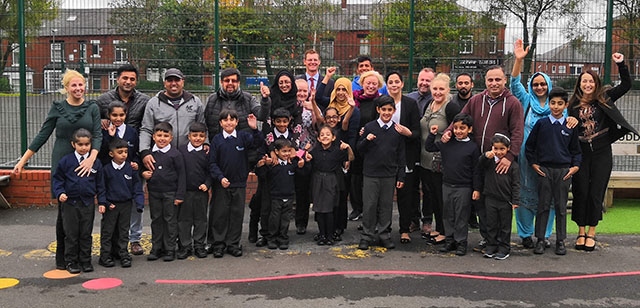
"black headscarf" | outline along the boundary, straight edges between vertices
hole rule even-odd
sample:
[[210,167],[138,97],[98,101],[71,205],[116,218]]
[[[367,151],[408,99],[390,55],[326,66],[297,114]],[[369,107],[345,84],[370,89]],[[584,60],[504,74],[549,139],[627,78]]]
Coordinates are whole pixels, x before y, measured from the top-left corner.
[[[300,113],[301,115],[302,108],[297,105],[297,89],[294,76],[287,70],[282,70],[277,73],[271,86],[271,111],[272,111],[278,108],[284,108],[288,110],[291,114],[293,118],[296,118]],[[281,76],[288,76],[291,82],[291,89],[288,93],[283,93],[280,89],[278,83]]]

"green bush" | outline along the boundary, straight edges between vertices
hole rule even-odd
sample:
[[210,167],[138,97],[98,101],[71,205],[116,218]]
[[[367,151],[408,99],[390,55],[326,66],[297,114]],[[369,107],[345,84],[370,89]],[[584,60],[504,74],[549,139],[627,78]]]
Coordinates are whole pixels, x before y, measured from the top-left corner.
[[4,76],[1,76],[0,79],[0,92],[5,93],[9,93],[13,92],[8,78]]

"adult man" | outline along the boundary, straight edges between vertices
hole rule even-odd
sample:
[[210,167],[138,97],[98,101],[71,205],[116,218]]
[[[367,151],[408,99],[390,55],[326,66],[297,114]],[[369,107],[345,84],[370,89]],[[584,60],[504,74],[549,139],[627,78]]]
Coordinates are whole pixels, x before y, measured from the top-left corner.
[[456,80],[455,86],[458,93],[452,98],[452,102],[457,103],[461,110],[467,103],[472,95],[472,90],[474,86],[473,79],[469,73],[464,72],[457,75]]
[[[490,140],[497,132],[506,135],[511,139],[511,146],[507,154],[499,162],[496,168],[496,172],[503,174],[507,172],[512,162],[518,155],[523,142],[524,128],[523,109],[518,99],[506,89],[506,76],[502,67],[497,65],[488,67],[485,77],[486,90],[471,97],[461,112],[468,114],[473,118],[474,140],[479,146],[483,154],[492,148]],[[482,250],[486,244],[487,235],[485,221],[485,209],[482,197],[475,205],[479,220],[480,232],[483,238],[474,250]],[[452,134],[451,125],[443,135],[442,142],[448,142]]]
[[[362,90],[362,87],[359,82],[360,76],[365,72],[369,71],[373,71],[374,69],[371,58],[365,55],[357,57],[357,76],[355,76],[352,82],[352,89],[355,93],[356,90]],[[387,87],[386,87],[385,83],[379,90],[380,95],[388,95]]]
[[[311,95],[312,90],[316,89],[319,83],[323,80],[324,76],[320,74],[319,70],[321,63],[320,57],[317,51],[310,49],[305,51],[303,63],[304,63],[306,69],[305,74],[301,74],[294,77],[297,79],[305,79],[309,86],[309,92]],[[322,95],[329,98],[334,87],[334,80],[332,79],[328,81],[328,82]]]
[[171,142],[171,146],[177,149],[180,145],[187,145],[188,141],[189,126],[194,122],[198,122],[205,123],[204,112],[204,106],[199,98],[191,93],[184,90],[184,75],[178,68],[170,68],[165,72],[164,85],[165,90],[159,92],[148,101],[142,121],[140,136],[140,151],[142,160],[145,167],[149,170],[155,170],[154,163],[156,162],[151,154],[152,138],[154,126],[160,122],[167,122],[173,126],[173,139]]
[[[146,105],[150,98],[149,96],[137,90],[138,72],[137,68],[130,64],[121,65],[117,70],[117,87],[99,96],[97,100],[101,112],[102,124],[103,129],[107,129],[110,123],[108,113],[108,107],[111,102],[116,101],[120,101],[124,103],[126,107],[126,115],[125,124],[130,125],[138,131],[140,130],[141,123]],[[144,251],[140,244],[142,233],[142,214],[137,211],[136,207],[132,207],[129,234],[130,250],[133,255],[142,255]]]
[[108,113],[108,105],[114,101],[120,101],[125,104],[127,117],[124,123],[131,126],[138,130],[140,129],[143,116],[146,104],[149,101],[150,97],[136,89],[138,78],[138,72],[137,68],[130,64],[120,66],[117,70],[117,87],[105,93],[98,97],[97,101],[100,108],[103,128],[105,129],[109,126]]
[[430,88],[431,82],[435,76],[435,70],[429,67],[426,67],[421,70],[418,76],[417,85],[417,91],[412,92],[406,95],[413,99],[417,102],[419,111],[421,117],[424,113],[425,109],[428,104],[432,99]]

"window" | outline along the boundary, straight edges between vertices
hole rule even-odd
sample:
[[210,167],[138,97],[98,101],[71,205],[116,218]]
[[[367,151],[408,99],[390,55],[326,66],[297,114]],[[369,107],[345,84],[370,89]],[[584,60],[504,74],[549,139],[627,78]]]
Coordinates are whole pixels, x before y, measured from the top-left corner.
[[370,48],[369,41],[366,37],[362,37],[360,38],[359,39],[359,54],[364,55],[368,55],[370,52]]
[[12,66],[19,66],[20,57],[19,48],[19,44],[15,43],[14,42],[11,46],[12,52]]
[[63,58],[62,42],[55,42],[51,44],[51,62],[57,63],[62,62]]
[[87,46],[86,42],[82,41],[80,41],[79,44],[78,53],[79,51],[79,60],[83,62],[86,62],[87,58]]
[[160,72],[159,68],[147,68],[146,75],[148,81],[160,81],[161,79]]
[[115,88],[117,79],[117,71],[113,71],[109,73],[109,89]]
[[553,74],[557,73],[556,72],[556,65],[552,65],[551,72]]
[[495,54],[497,51],[497,36],[495,35],[491,35],[489,39],[489,53],[491,54]]
[[471,35],[460,36],[460,46],[459,53],[462,54],[473,54],[473,36]]
[[566,74],[566,66],[562,65],[561,65],[559,66],[558,67],[558,73],[561,74]]
[[62,88],[61,83],[61,71],[59,70],[45,70],[44,73],[44,82],[45,92],[54,92]]
[[127,43],[124,41],[114,40],[113,43],[115,47],[114,59],[114,63],[128,63],[128,56],[127,49],[123,46]]
[[334,41],[332,40],[324,40],[326,41],[321,41],[320,56],[321,54],[322,59],[333,59],[334,57]]
[[100,40],[92,40],[90,41],[91,47],[91,57],[94,58],[101,58],[100,53],[102,49],[100,46]]
[[582,72],[583,68],[583,65],[581,64],[570,64],[570,74],[573,75],[578,75]]

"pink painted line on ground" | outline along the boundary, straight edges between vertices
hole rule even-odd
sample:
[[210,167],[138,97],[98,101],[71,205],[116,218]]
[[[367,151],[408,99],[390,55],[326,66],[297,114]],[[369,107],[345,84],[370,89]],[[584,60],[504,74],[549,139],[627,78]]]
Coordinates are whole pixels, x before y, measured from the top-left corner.
[[406,271],[396,270],[379,270],[377,271],[348,271],[326,272],[310,273],[274,276],[232,279],[210,280],[168,280],[158,279],[155,283],[162,284],[222,284],[245,283],[294,279],[322,277],[337,276],[364,276],[387,275],[418,276],[433,276],[457,278],[483,280],[513,282],[525,282],[556,281],[603,278],[611,277],[632,276],[640,275],[640,271],[591,274],[564,276],[536,277],[506,277],[479,275],[449,273],[439,272]]

